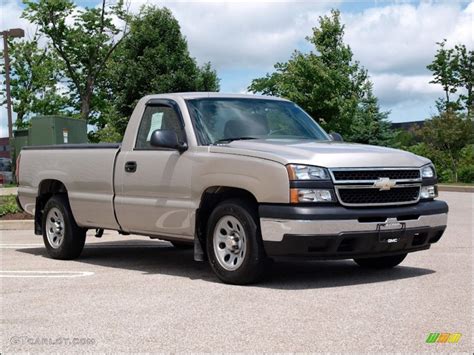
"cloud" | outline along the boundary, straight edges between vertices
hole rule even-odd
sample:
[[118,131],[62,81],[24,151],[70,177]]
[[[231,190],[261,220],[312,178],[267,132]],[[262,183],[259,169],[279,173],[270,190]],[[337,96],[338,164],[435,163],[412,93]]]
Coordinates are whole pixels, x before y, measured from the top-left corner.
[[416,6],[411,4],[401,5],[392,5],[379,8],[372,8],[356,14],[343,15],[343,20],[346,24],[346,40],[351,46],[357,59],[372,72],[393,72],[409,74],[417,74],[425,72],[426,65],[431,62],[436,51],[437,47],[436,43],[446,38],[451,45],[458,43],[464,43],[472,47],[473,43],[473,37],[472,27],[474,3],[469,4],[463,11],[461,2],[454,2],[443,3],[422,3]]
[[[318,16],[326,12],[332,6],[337,6],[337,3],[307,1],[294,3],[281,1],[273,2],[268,1],[206,2],[147,1],[146,3],[169,7],[180,24],[189,44],[190,52],[201,62],[211,61],[217,69],[231,69],[239,67],[256,68],[270,70],[275,62],[288,59],[292,52],[311,30],[312,26],[316,24]],[[132,12],[137,12],[144,2],[134,1],[131,7]]]
[[428,83],[433,79],[430,75],[419,75],[405,76],[400,74],[390,73],[374,74],[371,78],[374,83],[374,90],[377,94],[382,104],[386,106],[396,105],[403,101],[413,100],[414,97],[422,100],[427,99],[434,101],[439,96],[442,91],[442,86]]
[[438,47],[435,43],[444,39],[448,40],[448,46],[453,46],[458,43],[464,43],[469,48],[473,48],[473,25],[474,3],[469,4],[463,8],[462,2],[451,2],[392,5],[367,9],[361,12],[352,14],[343,14],[343,21],[346,25],[346,40],[351,47],[357,60],[368,69],[375,86],[374,90],[384,108],[393,109],[392,118],[401,119],[396,113],[400,107],[413,108],[414,102],[425,105],[425,114],[417,119],[422,119],[431,115],[432,111],[427,102],[434,106],[434,101],[442,95],[442,87],[429,83],[432,78],[431,73],[425,68],[433,59]]
[[[425,68],[433,59],[437,49],[436,43],[446,38],[451,46],[461,42],[473,48],[473,25],[474,3],[452,2],[382,3],[377,6],[351,12],[348,3],[343,5],[350,10],[342,13],[342,21],[346,26],[345,40],[353,49],[355,59],[368,69],[374,84],[374,89],[383,108],[392,110],[392,120],[405,119],[405,115],[400,115],[404,106],[418,116],[409,119],[423,119],[432,115],[434,102],[442,94],[441,87],[429,83],[432,74]],[[186,2],[166,1],[162,2],[146,1],[169,7],[179,21],[188,40],[191,53],[201,62],[211,61],[223,78],[222,87],[231,91],[243,91],[252,79],[271,71],[275,62],[287,60],[294,49],[309,50],[305,38],[317,24],[318,16],[328,13],[330,8],[339,5],[327,2],[272,2],[264,1],[248,2]],[[132,10],[136,12],[143,3],[135,2]],[[257,74],[252,77],[245,75],[244,70]],[[416,103],[424,108],[415,109]]]
[[[2,31],[7,29],[19,27],[25,29],[25,37],[30,38],[33,36],[36,30],[36,26],[31,23],[25,19],[21,18],[22,11],[22,7],[20,6],[20,2],[13,0],[2,0],[0,7],[1,19],[0,24],[0,28]],[[1,41],[0,47],[3,51],[3,41]]]
[[[132,12],[137,13],[142,5],[166,6],[171,9],[188,41],[191,54],[201,63],[211,61],[221,79],[222,91],[243,92],[253,78],[259,77],[272,70],[274,64],[279,61],[287,61],[294,49],[306,50],[310,48],[304,39],[318,23],[318,16],[329,13],[330,8],[342,7],[342,21],[346,26],[345,40],[352,48],[355,59],[368,69],[374,84],[374,90],[383,108],[392,110],[391,119],[396,121],[410,119],[424,119],[433,113],[434,101],[443,94],[439,87],[429,83],[432,74],[425,68],[432,60],[437,48],[436,43],[446,37],[449,47],[461,42],[473,49],[474,17],[474,2],[453,1],[449,2],[375,2],[283,1],[246,0],[236,1],[202,1],[132,0],[129,5]],[[4,0],[0,8],[2,15],[2,28],[25,26],[29,32],[34,33],[34,27],[21,18],[20,1]],[[96,6],[99,2],[95,0],[78,1],[80,6]]]

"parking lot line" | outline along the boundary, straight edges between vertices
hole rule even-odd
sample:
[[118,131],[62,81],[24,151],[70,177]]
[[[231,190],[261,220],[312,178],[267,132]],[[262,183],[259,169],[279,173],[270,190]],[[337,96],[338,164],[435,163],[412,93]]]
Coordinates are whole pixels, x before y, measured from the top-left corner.
[[79,277],[90,276],[94,275],[94,272],[86,271],[50,271],[28,270],[11,270],[7,271],[3,269],[0,273],[0,278],[49,278],[72,277]]
[[[163,247],[163,245],[155,244],[157,245],[147,244],[112,244],[90,243],[92,244],[87,244],[83,247],[86,248],[136,248],[153,247],[151,248]],[[0,244],[0,249],[26,249],[31,248],[44,247],[44,243],[27,244],[23,244],[19,243],[17,244]],[[166,244],[165,247],[169,247]]]

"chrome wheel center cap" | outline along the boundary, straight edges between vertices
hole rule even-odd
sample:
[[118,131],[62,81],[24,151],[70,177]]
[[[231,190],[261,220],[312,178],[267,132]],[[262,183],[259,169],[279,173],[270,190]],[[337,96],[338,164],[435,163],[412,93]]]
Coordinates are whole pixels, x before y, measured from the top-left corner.
[[229,235],[225,242],[226,246],[226,248],[233,252],[238,252],[239,248],[239,237],[235,234]]

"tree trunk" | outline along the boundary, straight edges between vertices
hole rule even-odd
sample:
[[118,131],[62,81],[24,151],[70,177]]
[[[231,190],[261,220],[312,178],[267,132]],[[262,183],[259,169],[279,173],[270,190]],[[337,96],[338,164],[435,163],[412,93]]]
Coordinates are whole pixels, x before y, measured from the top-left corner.
[[445,88],[446,102],[446,108],[450,107],[449,106],[450,101],[449,96],[449,88],[450,87],[446,86],[445,86],[444,90]]
[[21,111],[17,112],[17,117],[15,123],[16,129],[24,129],[24,122],[23,120],[25,113],[24,111]]
[[91,105],[93,89],[94,81],[92,78],[88,77],[86,82],[86,86],[84,92],[84,93],[81,97],[81,119],[87,120],[88,122],[91,109]]
[[468,85],[467,90],[467,100],[466,104],[467,108],[467,112],[468,118],[472,118],[471,116],[473,112],[472,111],[474,107],[472,106],[474,106],[472,90],[472,85]]

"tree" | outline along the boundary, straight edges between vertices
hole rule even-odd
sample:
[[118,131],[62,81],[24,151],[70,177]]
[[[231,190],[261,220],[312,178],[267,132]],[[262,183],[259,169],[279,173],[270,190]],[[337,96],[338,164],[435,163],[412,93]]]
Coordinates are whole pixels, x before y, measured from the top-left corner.
[[461,44],[457,44],[455,48],[456,61],[458,74],[457,75],[457,84],[465,90],[465,94],[461,93],[459,98],[460,104],[462,108],[466,109],[468,118],[472,118],[474,113],[474,97],[473,93],[474,77],[474,50],[467,50],[465,45]]
[[387,120],[389,113],[380,111],[377,99],[373,93],[372,88],[372,83],[367,82],[364,96],[360,101],[354,118],[352,122],[350,133],[347,137],[347,140],[364,144],[379,145],[389,145],[393,137],[393,133]]
[[463,150],[470,144],[474,144],[474,124],[470,119],[466,119],[463,115],[452,110],[448,110],[435,117],[430,120],[427,120],[425,124],[417,133],[420,140],[424,145],[426,150],[426,156],[433,159],[436,165],[443,170],[447,170],[450,175],[450,180],[458,182],[458,173],[460,166],[460,161],[463,155]]
[[441,112],[449,108],[452,109],[457,109],[456,103],[451,101],[451,94],[455,94],[457,90],[457,76],[456,74],[458,61],[453,49],[446,49],[446,39],[436,44],[440,47],[439,48],[432,63],[427,66],[428,69],[433,72],[434,78],[429,83],[440,84],[443,88],[445,97],[437,102],[438,110]]
[[[363,142],[371,141],[375,142],[384,141],[387,134],[388,125],[384,123],[389,113],[381,113],[376,99],[372,92],[372,87],[367,72],[358,62],[353,60],[352,50],[343,42],[344,28],[340,21],[340,12],[332,9],[330,16],[319,17],[319,27],[313,28],[313,35],[306,39],[315,46],[316,52],[304,53],[295,50],[288,62],[275,64],[275,72],[252,81],[249,90],[255,93],[283,96],[297,103],[303,108],[328,131],[337,131],[347,137],[354,139],[361,138]],[[369,119],[371,128],[363,133],[361,131],[367,124]],[[365,113],[369,113],[368,117],[362,118]],[[374,135],[370,140],[367,135]]]
[[114,16],[125,21],[127,16],[123,9],[123,2],[119,0],[115,6],[106,6],[106,1],[102,0],[101,7],[80,9],[70,0],[24,0],[26,7],[22,16],[39,26],[39,31],[45,35],[61,60],[72,91],[71,99],[79,110],[81,119],[89,120],[93,109],[93,97],[97,84],[97,80],[107,67],[110,57],[125,35],[117,39],[122,31],[114,24]]
[[13,109],[17,114],[15,124],[18,129],[26,128],[28,125],[27,119],[34,115],[46,115],[57,114],[65,108],[67,100],[65,96],[59,93],[57,85],[61,77],[61,68],[57,56],[46,46],[41,48],[38,43],[40,39],[39,35],[35,34],[31,40],[14,41],[10,39],[9,43],[11,62],[10,60],[11,78],[11,93]]
[[[437,101],[437,107],[440,112],[451,110],[466,111],[468,116],[472,118],[474,107],[473,85],[474,83],[474,50],[467,50],[465,44],[458,44],[450,49],[446,49],[446,38],[442,42],[437,43],[439,47],[432,63],[426,67],[433,72],[434,78],[430,83],[440,84],[443,88],[445,97]],[[458,94],[457,99],[453,101],[451,98],[453,94]]]
[[103,127],[107,126],[109,133],[112,125],[122,135],[129,118],[138,100],[145,95],[169,92],[196,91],[217,91],[219,87],[219,81],[209,62],[200,68],[189,54],[187,43],[181,32],[179,24],[169,9],[147,6],[141,9],[140,13],[130,19],[130,32],[118,49],[112,57],[113,64],[109,66],[108,75],[109,80],[105,88],[104,92],[113,93],[113,105],[118,116],[110,116],[106,121],[99,124]]

